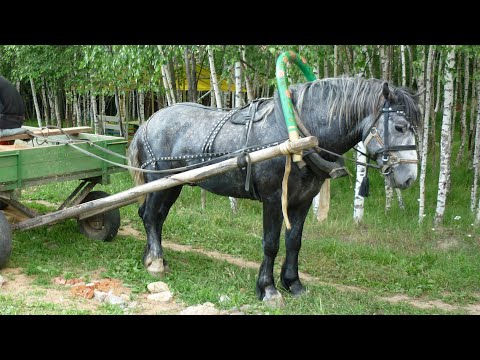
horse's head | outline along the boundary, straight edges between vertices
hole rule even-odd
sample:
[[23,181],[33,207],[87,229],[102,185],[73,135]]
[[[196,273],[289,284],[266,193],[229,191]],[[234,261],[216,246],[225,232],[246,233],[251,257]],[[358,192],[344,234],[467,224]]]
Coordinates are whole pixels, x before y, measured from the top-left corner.
[[396,89],[392,92],[389,88],[388,84],[384,82],[382,92],[381,107],[379,111],[375,116],[373,124],[364,136],[364,143],[368,153],[372,155],[380,166],[383,174],[386,177],[388,185],[395,188],[405,189],[413,184],[417,177],[417,173],[418,155],[416,150],[415,127],[418,123],[420,118],[420,112],[413,95],[402,89]]

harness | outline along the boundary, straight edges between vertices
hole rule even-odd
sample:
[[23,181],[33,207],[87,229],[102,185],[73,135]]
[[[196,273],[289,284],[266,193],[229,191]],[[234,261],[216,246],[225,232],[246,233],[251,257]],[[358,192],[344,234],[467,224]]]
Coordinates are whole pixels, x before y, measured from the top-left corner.
[[[418,159],[405,159],[399,156],[398,151],[416,150],[416,145],[404,145],[390,146],[388,121],[392,120],[391,113],[396,113],[405,117],[404,106],[390,106],[388,100],[386,100],[377,119],[372,125],[365,139],[363,141],[366,148],[373,138],[376,140],[380,147],[375,153],[376,155],[382,152],[382,157],[383,165],[381,169],[383,175],[389,175],[393,166],[401,163],[418,164]],[[375,126],[380,119],[383,113],[384,129],[384,142],[380,137],[376,126]],[[415,133],[415,129],[413,126],[409,128]]]

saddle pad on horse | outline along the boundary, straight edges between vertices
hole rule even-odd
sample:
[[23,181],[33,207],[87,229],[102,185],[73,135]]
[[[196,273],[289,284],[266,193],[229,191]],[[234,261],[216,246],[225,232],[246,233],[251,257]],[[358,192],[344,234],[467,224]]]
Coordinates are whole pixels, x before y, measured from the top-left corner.
[[268,100],[271,100],[271,98],[261,98],[255,100],[239,109],[236,113],[232,115],[229,119],[231,123],[241,125],[245,125],[251,120],[255,123],[265,118],[273,109],[273,102],[264,103]]

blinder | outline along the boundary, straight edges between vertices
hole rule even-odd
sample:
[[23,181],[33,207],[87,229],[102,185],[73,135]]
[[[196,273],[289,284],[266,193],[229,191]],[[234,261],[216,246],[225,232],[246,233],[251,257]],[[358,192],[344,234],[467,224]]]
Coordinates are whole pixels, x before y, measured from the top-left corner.
[[[382,140],[375,125],[382,115],[375,121],[370,129],[368,134],[364,141],[365,148],[371,140],[375,139],[381,147],[374,153],[377,155],[382,153],[382,158],[383,164],[382,171],[383,175],[389,175],[392,166],[399,163],[418,163],[418,160],[408,159],[402,159],[393,152],[400,151],[417,150],[416,145],[390,145],[390,137],[388,124],[389,120],[392,120],[391,113],[397,113],[398,115],[405,116],[405,106],[401,105],[390,105],[387,99],[385,102],[380,112],[383,114],[384,128],[384,140]],[[409,129],[415,133],[414,126]]]

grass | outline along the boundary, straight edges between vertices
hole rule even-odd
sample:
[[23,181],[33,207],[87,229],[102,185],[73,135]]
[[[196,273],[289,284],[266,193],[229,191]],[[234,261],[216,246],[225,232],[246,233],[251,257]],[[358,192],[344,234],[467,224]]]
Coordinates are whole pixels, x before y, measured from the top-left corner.
[[[258,269],[246,269],[193,252],[182,253],[167,249],[165,253],[172,272],[165,277],[176,298],[188,306],[209,301],[224,309],[249,305],[247,313],[274,314],[413,314],[466,313],[462,310],[446,312],[436,309],[420,309],[405,303],[392,304],[379,298],[402,294],[424,301],[441,300],[457,307],[480,302],[480,230],[473,225],[474,217],[469,209],[472,172],[464,163],[452,172],[452,190],[449,194],[443,226],[433,226],[433,217],[435,209],[437,174],[430,169],[427,175],[426,216],[422,225],[418,225],[418,184],[402,192],[407,208],[404,212],[399,209],[395,200],[389,214],[384,213],[383,178],[376,172],[370,171],[370,195],[365,201],[364,222],[358,226],[353,223],[353,178],[342,178],[332,182],[330,213],[327,221],[319,225],[310,213],[305,224],[299,269],[328,283],[357,286],[365,291],[342,291],[333,286],[308,283],[308,295],[296,299],[284,293],[285,307],[272,309],[255,299],[255,283]],[[133,298],[144,292],[148,283],[155,280],[144,270],[141,260],[145,240],[127,236],[117,236],[110,244],[92,241],[79,234],[75,220],[69,220],[57,225],[14,234],[14,249],[9,266],[22,268],[35,279],[35,284],[47,287],[52,286],[52,278],[56,276],[72,277],[91,276],[92,272],[102,269],[101,276],[121,279],[132,291]],[[228,199],[207,194],[207,210],[200,210],[200,188],[186,186],[172,209],[164,227],[164,239],[171,242],[224,253],[261,263],[262,210],[261,203],[239,199],[239,212],[235,215],[230,211]],[[76,181],[26,188],[22,198],[61,203],[76,186]],[[20,300],[2,296],[0,313],[61,313],[66,310],[47,304],[38,303],[33,307]],[[112,184],[95,188],[112,193],[117,193],[133,186],[127,173],[112,175]],[[137,204],[121,208],[122,225],[128,223],[144,234],[143,225],[137,215]],[[278,281],[278,270],[285,256],[283,237],[276,265],[276,281]],[[116,306],[105,306],[98,309],[98,313],[110,314],[123,313]],[[219,297],[226,294],[230,300],[221,304]],[[48,207],[36,204],[37,210],[46,211]]]

